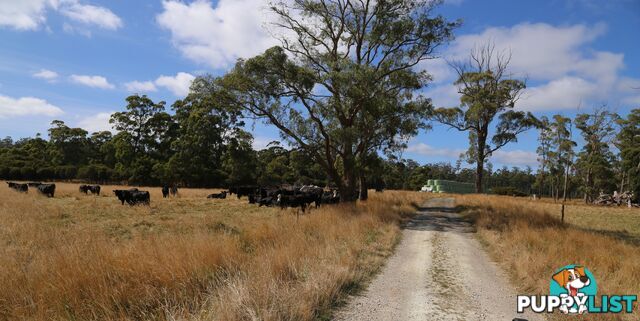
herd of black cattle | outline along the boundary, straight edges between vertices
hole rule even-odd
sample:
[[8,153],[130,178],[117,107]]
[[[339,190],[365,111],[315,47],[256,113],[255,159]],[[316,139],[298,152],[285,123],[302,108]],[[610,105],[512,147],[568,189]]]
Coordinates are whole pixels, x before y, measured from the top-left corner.
[[[231,187],[228,192],[230,194],[236,194],[238,199],[244,196],[247,196],[250,204],[257,204],[260,206],[278,206],[282,208],[290,207],[301,209],[303,213],[313,203],[317,209],[322,204],[335,204],[339,203],[340,199],[339,193],[335,190],[326,191],[321,187],[309,185],[298,187],[263,187],[255,186]],[[207,198],[226,198],[227,191],[224,191],[218,194],[211,194]]]
[[7,182],[8,186],[13,189],[20,192],[24,192],[24,193],[28,192],[29,187],[33,187],[41,193],[49,197],[54,197],[55,190],[56,186],[55,184],[48,184],[36,182],[25,183],[21,183]]
[[[299,208],[303,212],[313,204],[317,209],[322,204],[334,204],[339,203],[340,197],[337,190],[325,191],[322,187],[308,185],[300,187],[270,187],[250,186],[232,187],[227,191],[208,195],[207,199],[225,199],[228,195],[236,194],[238,199],[246,196],[250,204],[257,204],[260,206],[273,206]],[[141,191],[136,188],[132,188],[127,190],[112,190],[123,206],[126,203],[130,205],[150,205],[150,193],[147,191]],[[7,182],[9,187],[19,192],[27,193],[30,187],[34,188],[40,193],[49,197],[54,197],[56,184],[35,182],[23,183]],[[79,191],[86,194],[90,193],[96,195],[100,195],[101,187],[98,185],[79,185]],[[164,198],[177,195],[178,189],[176,185],[168,186],[166,185],[162,187],[162,194]]]

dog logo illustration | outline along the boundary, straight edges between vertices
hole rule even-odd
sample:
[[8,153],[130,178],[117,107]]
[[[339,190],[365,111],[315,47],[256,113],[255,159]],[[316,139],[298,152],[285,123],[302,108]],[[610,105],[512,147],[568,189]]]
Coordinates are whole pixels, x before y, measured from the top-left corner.
[[558,310],[566,314],[571,313],[583,314],[589,310],[585,300],[589,296],[595,296],[597,287],[595,279],[589,270],[583,266],[577,265],[568,265],[554,272],[550,285],[550,289],[551,295],[556,295],[561,298],[572,297],[574,304],[570,306],[566,304],[562,304]]
[[629,314],[633,313],[637,306],[638,298],[638,294],[626,294],[608,293],[604,295],[597,296],[597,283],[593,274],[585,266],[573,264],[564,266],[551,274],[549,286],[549,295],[518,295],[516,313],[524,313],[528,309],[535,313],[553,313],[557,311],[567,314],[583,314],[585,313],[594,314],[614,313],[612,314],[624,313]]

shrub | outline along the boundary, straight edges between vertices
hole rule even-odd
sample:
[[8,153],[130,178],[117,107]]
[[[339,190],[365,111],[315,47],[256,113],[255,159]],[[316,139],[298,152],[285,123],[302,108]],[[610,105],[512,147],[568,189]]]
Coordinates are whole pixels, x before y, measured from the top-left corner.
[[106,166],[102,164],[93,164],[84,166],[79,169],[77,173],[77,178],[90,181],[104,182],[109,180],[112,178],[114,171]]
[[519,190],[514,187],[509,186],[507,187],[495,187],[491,189],[491,193],[493,194],[500,195],[504,195],[520,197],[524,197],[529,196],[529,194],[524,192],[519,191]]

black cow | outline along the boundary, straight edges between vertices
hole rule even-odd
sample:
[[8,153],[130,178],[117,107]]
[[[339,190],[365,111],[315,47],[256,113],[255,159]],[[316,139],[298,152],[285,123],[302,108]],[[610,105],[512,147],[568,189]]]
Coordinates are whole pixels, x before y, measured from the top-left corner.
[[99,195],[100,195],[101,187],[100,185],[80,185],[79,187],[79,191],[82,193],[88,194],[90,191],[92,194]]
[[287,207],[297,208],[299,207],[303,213],[306,211],[308,204],[307,199],[302,195],[288,195],[278,194],[276,199],[276,203],[283,209]]
[[167,198],[169,195],[169,190],[170,190],[168,186],[166,185],[165,184],[162,188],[162,192],[163,198]]
[[266,206],[272,206],[276,204],[276,198],[275,198],[272,196],[267,196],[263,197],[260,197],[258,200],[259,207]]
[[321,202],[322,204],[322,196],[324,192],[323,188],[316,186],[311,185],[307,185],[299,189],[299,191],[303,193],[302,194],[308,203],[309,206],[311,203],[315,203],[315,207],[319,209]]
[[36,187],[44,183],[38,182],[30,182],[26,184],[30,187]]
[[335,190],[331,192],[324,192],[321,198],[321,202],[324,204],[337,204],[340,202],[340,198],[339,194],[337,190]]
[[150,195],[148,191],[139,191],[136,187],[128,190],[114,190],[113,192],[121,202],[123,206],[126,201],[130,205],[136,205],[140,204],[149,205],[150,203]]
[[178,192],[178,188],[175,184],[171,186],[170,191],[171,196],[177,196]]
[[210,199],[226,199],[227,192],[225,191],[220,192],[222,193],[212,194],[208,195],[207,198]]
[[258,191],[258,187],[256,186],[240,186],[238,187],[230,187],[229,190],[229,194],[236,194],[238,199],[239,199],[244,196],[248,196],[254,194]]
[[126,200],[127,202],[127,198],[134,192],[136,192],[139,190],[136,188],[132,188],[128,190],[113,190],[114,193],[121,202],[123,206]]
[[37,190],[44,195],[45,195],[51,198],[54,197],[55,190],[56,186],[55,184],[41,184],[36,186]]
[[12,182],[7,182],[9,188],[11,188],[19,192],[27,193],[28,191],[28,184],[24,184]]

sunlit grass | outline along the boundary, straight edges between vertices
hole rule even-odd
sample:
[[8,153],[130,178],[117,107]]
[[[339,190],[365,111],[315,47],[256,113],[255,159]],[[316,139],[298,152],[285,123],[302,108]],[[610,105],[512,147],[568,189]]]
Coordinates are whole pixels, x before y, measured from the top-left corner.
[[[520,294],[544,295],[549,293],[549,283],[553,271],[567,264],[582,264],[593,272],[598,281],[598,294],[637,294],[640,287],[640,247],[636,244],[634,239],[606,232],[627,230],[629,235],[637,235],[638,231],[637,225],[627,224],[628,220],[639,217],[639,209],[621,209],[573,204],[568,207],[566,214],[567,224],[561,224],[559,206],[549,202],[505,197],[478,195],[457,197],[458,204],[466,208],[465,212],[475,223],[478,237],[496,260],[512,278],[512,283],[518,287]],[[592,315],[581,317],[581,319],[598,320],[640,320],[640,315],[635,313],[631,315]],[[563,314],[559,319],[566,318]]]
[[141,188],[151,191],[151,206],[123,207],[110,190],[123,187],[103,186],[103,195],[98,197],[79,193],[75,184],[59,183],[55,198],[51,199],[33,193],[21,194],[9,190],[3,182],[0,188],[0,290],[0,320],[166,320],[181,319],[214,320],[312,320],[329,316],[332,308],[346,293],[355,289],[377,269],[391,252],[399,237],[399,223],[403,216],[414,211],[413,204],[425,199],[425,194],[393,192],[372,193],[370,201],[356,205],[327,206],[297,218],[292,210],[258,207],[232,197],[222,200],[208,200],[205,195],[218,191],[182,189],[178,198],[162,199],[160,188]]

